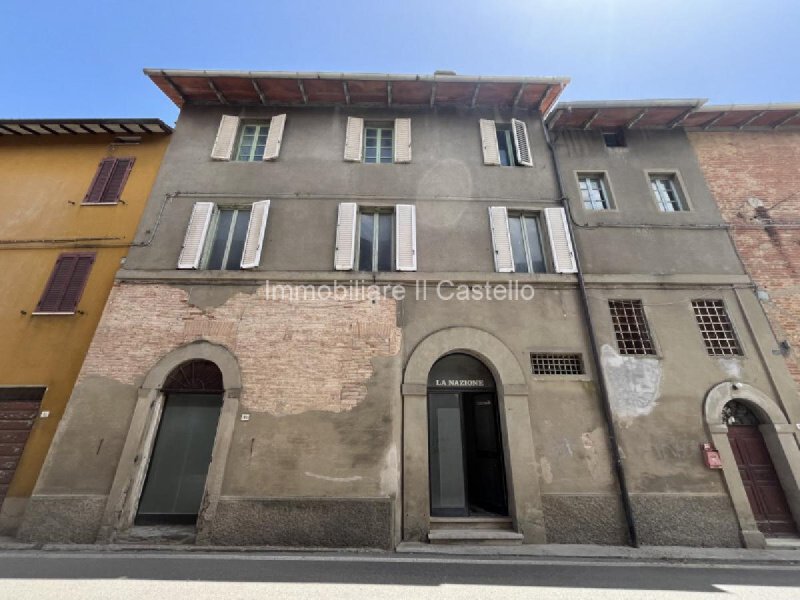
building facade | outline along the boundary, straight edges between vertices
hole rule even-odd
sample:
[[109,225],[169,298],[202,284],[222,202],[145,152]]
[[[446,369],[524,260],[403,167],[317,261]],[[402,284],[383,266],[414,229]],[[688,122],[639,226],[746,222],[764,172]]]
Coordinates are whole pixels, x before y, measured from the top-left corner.
[[[146,73],[182,110],[138,233],[153,241],[131,249],[116,281],[20,531],[22,539],[93,542],[132,539],[139,525],[190,525],[197,544],[393,547],[402,542],[623,543],[737,546],[765,543],[752,514],[748,522],[728,475],[704,465],[701,443],[715,444],[729,467],[731,447],[719,448],[723,409],[733,400],[786,426],[798,420],[796,392],[781,358],[769,353],[774,338],[739,260],[685,131],[672,123],[699,104],[675,103],[632,122],[631,107],[555,105],[565,79],[365,75],[168,71]],[[783,430],[765,438],[780,448],[787,506],[797,507],[797,440]],[[709,314],[726,336],[709,336]]]
[[64,410],[121,261],[126,255],[159,168],[171,129],[156,119],[127,120],[52,120],[0,121],[0,212],[0,262],[4,275],[3,282],[0,357],[0,535],[15,533]]

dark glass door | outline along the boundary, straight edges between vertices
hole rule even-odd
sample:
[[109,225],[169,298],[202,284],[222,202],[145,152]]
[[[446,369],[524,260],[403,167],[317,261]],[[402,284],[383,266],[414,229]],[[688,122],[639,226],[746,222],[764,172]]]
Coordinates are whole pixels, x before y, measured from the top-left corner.
[[430,391],[429,396],[429,449],[431,508],[431,516],[478,516],[483,515],[506,516],[508,512],[503,454],[496,396],[494,392],[468,392],[464,391],[440,392]]
[[465,419],[468,477],[467,475],[470,513],[476,516],[485,513],[504,516],[508,514],[503,454],[496,395],[492,393],[466,393],[462,394]]
[[222,402],[222,394],[193,394],[171,393],[166,399],[136,518],[136,524],[169,523],[195,523],[204,491]]
[[754,425],[731,425],[728,429],[728,436],[754,517],[760,531],[765,534],[776,536],[797,534],[797,530],[784,493],[759,427]]
[[435,516],[468,516],[468,511],[465,472],[464,441],[464,431],[460,393],[430,393],[428,405],[429,409],[429,450],[431,514]]

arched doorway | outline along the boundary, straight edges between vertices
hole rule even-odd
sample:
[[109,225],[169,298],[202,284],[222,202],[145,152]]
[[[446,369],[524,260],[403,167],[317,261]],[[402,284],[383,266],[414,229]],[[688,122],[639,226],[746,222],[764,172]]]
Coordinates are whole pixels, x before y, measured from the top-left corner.
[[453,353],[440,358],[431,368],[428,379],[428,432],[431,517],[505,516],[509,514],[502,438],[495,381],[490,370],[479,360],[464,353]]
[[223,399],[224,390],[222,373],[216,364],[208,360],[190,360],[175,367],[166,378],[161,390],[164,395],[163,408],[135,518],[136,525],[159,524],[195,524],[203,497]]
[[767,536],[791,536],[797,533],[792,514],[763,436],[759,428],[761,424],[759,419],[746,403],[739,400],[731,400],[724,405],[722,412],[722,423],[727,426],[727,435],[758,530]]

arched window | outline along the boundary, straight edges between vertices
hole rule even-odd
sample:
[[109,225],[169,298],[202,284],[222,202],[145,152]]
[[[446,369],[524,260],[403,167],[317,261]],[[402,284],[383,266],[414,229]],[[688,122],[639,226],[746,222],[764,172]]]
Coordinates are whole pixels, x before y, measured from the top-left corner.
[[729,426],[736,425],[744,425],[751,426],[760,424],[760,421],[756,415],[746,403],[736,400],[732,400],[723,407],[722,414],[722,423]]
[[220,369],[211,361],[199,359],[185,362],[175,368],[167,377],[162,388],[163,392],[198,393],[215,393],[224,392],[223,378]]

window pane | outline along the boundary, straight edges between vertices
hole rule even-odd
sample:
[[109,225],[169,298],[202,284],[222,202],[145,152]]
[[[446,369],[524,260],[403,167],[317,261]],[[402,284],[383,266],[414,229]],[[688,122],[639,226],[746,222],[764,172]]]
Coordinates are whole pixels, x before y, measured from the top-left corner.
[[510,137],[510,131],[498,129],[496,133],[497,133],[498,144],[500,157],[500,163],[504,166],[512,166],[513,164],[512,151],[513,153]]
[[378,271],[392,271],[392,235],[393,215],[389,213],[382,213],[378,216],[379,222],[379,234],[378,257]]
[[531,263],[531,272],[546,272],[545,262],[541,244],[538,219],[534,217],[525,217],[524,220]]
[[369,213],[361,213],[360,218],[359,262],[359,270],[364,271],[372,271],[374,224],[374,215]]
[[529,272],[523,236],[521,217],[509,217],[509,228],[511,236],[512,250],[515,267],[515,271],[525,273]]
[[228,256],[225,269],[229,270],[239,270],[241,267],[241,261],[250,215],[250,210],[241,210],[237,212],[236,221],[233,229]]
[[218,215],[217,224],[211,250],[206,268],[212,270],[217,270],[222,268],[222,263],[227,245],[228,238],[232,219],[234,211],[228,210],[221,210]]

